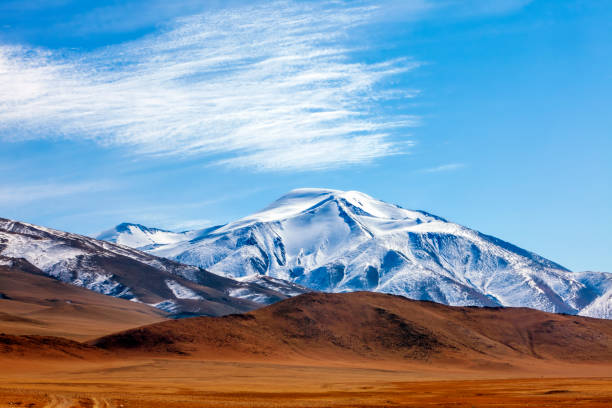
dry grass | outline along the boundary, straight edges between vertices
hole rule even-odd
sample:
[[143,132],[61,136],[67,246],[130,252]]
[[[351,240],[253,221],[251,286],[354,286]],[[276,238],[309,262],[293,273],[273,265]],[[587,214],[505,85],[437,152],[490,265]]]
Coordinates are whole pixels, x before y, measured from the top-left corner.
[[[11,373],[4,371],[0,376],[0,407],[221,407],[390,407],[394,406],[435,407],[519,407],[527,406],[550,407],[576,406],[593,407],[612,407],[612,378],[598,377],[588,378],[587,374],[602,375],[612,372],[612,367],[576,366],[536,367],[513,373],[516,378],[500,378],[507,374],[499,371],[477,372],[437,368],[417,365],[400,367],[350,366],[339,364],[332,366],[312,365],[311,361],[301,365],[285,365],[264,363],[230,362],[157,359],[153,360],[116,361],[100,363],[82,362],[60,363],[27,361],[15,362]],[[581,378],[554,378],[555,371],[560,375],[577,375]]]
[[67,284],[44,276],[13,269],[0,267],[0,293],[6,298],[0,298],[0,333],[19,335],[33,335],[58,336],[81,341],[137,326],[165,320],[165,313],[146,305],[99,294],[89,290]]
[[[136,407],[143,408],[174,407],[184,408],[221,407],[574,407],[612,407],[612,321],[549,314],[525,309],[492,309],[454,308],[379,294],[324,295],[312,294],[280,303],[248,315],[168,321],[114,335],[88,345],[62,339],[9,336],[0,337],[0,341],[0,407]],[[33,311],[26,308],[15,318],[20,309],[5,309],[5,319],[0,328],[18,324],[20,330],[39,330],[41,326],[68,332],[75,338],[90,336],[93,330],[109,333],[115,329],[112,314],[122,315],[125,323],[142,315],[130,302],[93,298],[86,292],[80,305],[71,291],[72,303],[60,302],[62,308],[29,300],[30,307],[46,309],[41,325],[29,322]],[[12,302],[23,301],[17,287],[11,289]],[[53,289],[57,299],[67,288]],[[75,332],[75,319],[84,319]],[[16,306],[6,300],[1,306]],[[145,319],[159,318],[145,313]],[[92,344],[104,345],[102,350]]]

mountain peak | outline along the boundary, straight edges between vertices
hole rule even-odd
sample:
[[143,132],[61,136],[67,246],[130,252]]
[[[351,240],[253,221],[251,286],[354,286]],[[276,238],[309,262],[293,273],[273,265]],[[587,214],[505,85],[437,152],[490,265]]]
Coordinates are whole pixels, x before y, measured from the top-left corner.
[[[157,243],[145,250],[153,254],[203,268],[223,276],[240,278],[256,274],[287,280],[318,291],[341,292],[368,290],[402,295],[411,298],[455,305],[502,306],[523,306],[548,311],[568,313],[582,313],[600,317],[612,317],[612,283],[612,276],[605,275],[595,280],[591,274],[574,274],[558,264],[502,240],[445,220],[423,211],[409,210],[374,198],[361,192],[319,188],[300,188],[287,193],[260,211],[220,227],[184,235],[182,240],[167,244]],[[601,298],[601,305],[593,302]]]
[[183,234],[156,228],[150,228],[140,224],[134,223],[124,222],[112,228],[97,235],[96,239],[102,240],[127,246],[134,248],[150,248],[158,244],[167,244],[177,242],[183,239]]
[[441,218],[422,211],[407,210],[396,205],[387,203],[355,190],[346,191],[322,188],[300,188],[292,190],[278,199],[262,210],[258,212],[227,225],[226,229],[254,222],[263,222],[278,221],[294,217],[323,206],[327,203],[333,203],[351,216],[364,216],[372,219],[376,218],[390,220],[419,220],[416,222],[445,221]]
[[134,228],[144,231],[158,231],[171,232],[169,231],[157,228],[150,228],[143,225],[136,223],[124,222],[122,223],[117,225],[114,229],[118,232],[126,232]]
[[338,200],[343,199],[358,205],[362,205],[361,201],[367,202],[372,201],[377,202],[381,202],[364,193],[354,190],[346,191],[322,188],[298,188],[290,191],[278,199],[269,206],[267,208],[283,205],[285,205],[289,202],[308,202],[319,200],[330,199]]

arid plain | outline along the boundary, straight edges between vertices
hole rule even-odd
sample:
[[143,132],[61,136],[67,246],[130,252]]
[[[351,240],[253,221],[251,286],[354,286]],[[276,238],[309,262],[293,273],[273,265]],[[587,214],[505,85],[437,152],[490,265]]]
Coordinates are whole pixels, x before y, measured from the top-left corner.
[[426,407],[510,407],[522,406],[555,407],[564,406],[609,407],[612,401],[612,379],[603,377],[610,374],[609,369],[588,367],[556,367],[559,373],[571,374],[576,377],[558,378],[553,367],[521,373],[507,373],[492,371],[472,372],[406,364],[403,368],[372,365],[311,364],[307,365],[241,362],[220,362],[162,359],[134,360],[129,361],[32,363],[3,361],[12,369],[1,374],[0,404],[4,407],[227,407],[370,407],[403,406]]
[[[565,406],[604,407],[612,406],[612,321],[551,314],[527,309],[457,308],[426,302],[418,302],[395,296],[367,293],[335,295],[307,294],[243,315],[167,320],[134,303],[112,298],[69,294],[74,300],[62,308],[50,300],[29,312],[17,289],[2,288],[9,298],[1,300],[4,312],[0,325],[0,374],[0,407],[376,407],[399,406],[430,407],[510,407],[522,406],[554,407]],[[65,307],[90,310],[91,322],[74,325],[74,313],[66,313]],[[108,307],[114,315],[128,313],[122,328],[103,318]],[[56,295],[66,288],[40,285],[40,291],[52,289]],[[113,334],[130,324],[143,327]],[[37,298],[49,298],[42,291]],[[39,319],[27,317],[35,312]],[[53,336],[28,336],[48,333]]]

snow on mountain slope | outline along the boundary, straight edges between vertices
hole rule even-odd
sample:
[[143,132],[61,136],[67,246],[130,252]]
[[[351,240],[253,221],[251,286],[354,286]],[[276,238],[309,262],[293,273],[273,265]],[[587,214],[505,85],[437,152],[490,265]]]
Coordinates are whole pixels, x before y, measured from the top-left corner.
[[148,228],[142,225],[129,223],[123,223],[110,230],[105,231],[98,235],[97,239],[106,241],[126,246],[137,249],[150,249],[158,245],[171,244],[189,239],[186,233],[178,233],[155,228]]
[[237,281],[251,283],[282,293],[290,297],[296,296],[310,291],[309,289],[303,286],[292,283],[287,280],[274,278],[269,276],[258,274],[251,275],[239,278],[235,278]]
[[577,272],[577,280],[584,284],[594,295],[593,300],[578,313],[581,315],[595,317],[612,318],[612,274],[601,272]]
[[320,291],[340,292],[366,290],[390,293],[452,305],[509,306],[522,306],[548,311],[612,318],[612,313],[603,299],[607,292],[602,289],[612,281],[612,275],[604,274],[595,279],[589,273],[575,274],[560,265],[494,237],[486,235],[425,212],[408,210],[380,201],[360,192],[323,189],[297,189],[280,198],[262,211],[225,225],[191,233],[184,241],[165,244],[158,242],[147,251],[151,254],[202,267],[220,275],[236,278],[260,275],[286,280]]
[[217,315],[247,311],[289,297],[284,294],[268,287],[249,282],[240,282],[213,274],[195,266],[184,265],[167,259],[161,258],[127,247],[47,228],[0,218],[0,263],[9,266],[16,262],[26,262],[43,273],[59,280],[104,294],[149,304],[173,314],[196,314]]

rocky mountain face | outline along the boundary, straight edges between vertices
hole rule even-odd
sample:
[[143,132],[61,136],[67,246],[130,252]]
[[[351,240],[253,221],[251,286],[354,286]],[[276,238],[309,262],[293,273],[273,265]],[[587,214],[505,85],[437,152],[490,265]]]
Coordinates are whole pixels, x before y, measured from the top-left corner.
[[[255,281],[241,282],[210,273],[200,267],[181,264],[175,261],[154,256],[131,248],[79,235],[0,218],[0,265],[36,271],[59,280],[103,294],[148,304],[175,316],[194,315],[220,315],[251,310],[287,298],[287,295],[275,289],[273,285],[260,285]],[[292,293],[303,293],[305,289],[288,283],[282,288]]]
[[528,307],[551,312],[575,314],[612,319],[612,274],[588,272],[575,273],[554,262],[502,240],[454,223],[426,212],[409,210],[377,200],[361,192],[320,189],[298,189],[287,194],[259,212],[228,224],[200,230],[163,235],[163,240],[156,239],[158,232],[150,233],[134,224],[109,232],[116,242],[130,242],[137,233],[148,238],[138,240],[141,248],[153,255],[200,267],[225,277],[248,279],[264,276],[289,281],[318,291],[345,292],[364,290],[402,295],[413,299],[428,300],[450,305],[503,306]]

